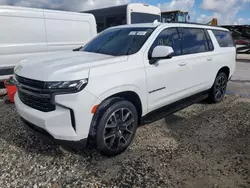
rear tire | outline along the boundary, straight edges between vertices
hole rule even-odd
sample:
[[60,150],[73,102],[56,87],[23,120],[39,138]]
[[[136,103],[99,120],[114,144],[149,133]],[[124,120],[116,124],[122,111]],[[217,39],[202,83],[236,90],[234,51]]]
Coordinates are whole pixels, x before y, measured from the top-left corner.
[[138,116],[137,111],[133,104],[126,100],[122,100],[112,104],[111,104],[103,114],[100,114],[101,118],[97,126],[96,138],[96,142],[97,148],[103,155],[110,156],[114,156],[124,152],[131,143],[135,135],[138,123]]
[[226,93],[227,85],[228,81],[228,77],[225,72],[220,72],[217,76],[216,78],[213,86],[210,93],[210,101],[213,103],[218,103],[222,101]]

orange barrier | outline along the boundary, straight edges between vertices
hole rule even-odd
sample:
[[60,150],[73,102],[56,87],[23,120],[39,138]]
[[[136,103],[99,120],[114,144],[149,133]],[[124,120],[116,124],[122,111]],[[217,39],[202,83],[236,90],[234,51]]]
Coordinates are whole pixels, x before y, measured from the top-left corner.
[[12,76],[10,78],[4,81],[5,88],[6,86],[8,100],[13,103],[14,103],[14,97],[17,90],[15,83]]

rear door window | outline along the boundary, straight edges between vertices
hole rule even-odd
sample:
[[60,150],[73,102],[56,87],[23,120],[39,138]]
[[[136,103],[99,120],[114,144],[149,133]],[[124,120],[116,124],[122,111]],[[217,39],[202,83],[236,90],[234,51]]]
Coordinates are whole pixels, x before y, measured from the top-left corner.
[[185,55],[190,54],[201,53],[209,51],[209,44],[207,40],[205,32],[203,29],[195,28],[179,28],[180,36],[181,36],[181,40],[182,54]]
[[214,34],[221,48],[222,47],[234,47],[234,42],[230,33],[230,32],[227,31],[213,30],[213,34]]

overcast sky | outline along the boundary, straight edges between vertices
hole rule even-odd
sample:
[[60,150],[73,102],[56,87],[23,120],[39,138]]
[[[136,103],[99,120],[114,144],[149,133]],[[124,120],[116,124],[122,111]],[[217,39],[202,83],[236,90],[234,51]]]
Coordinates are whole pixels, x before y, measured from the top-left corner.
[[10,5],[30,7],[43,8],[55,9],[71,11],[79,11],[97,8],[106,7],[123,4],[131,2],[141,2],[146,3],[160,7],[163,10],[170,10],[179,9],[189,11],[192,21],[203,23],[207,23],[214,17],[218,18],[219,24],[250,24],[250,0],[0,0],[0,5]]

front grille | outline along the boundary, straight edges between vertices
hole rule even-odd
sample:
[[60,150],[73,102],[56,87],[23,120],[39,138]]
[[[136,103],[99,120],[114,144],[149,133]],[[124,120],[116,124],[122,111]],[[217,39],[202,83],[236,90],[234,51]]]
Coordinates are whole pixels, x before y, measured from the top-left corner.
[[19,84],[20,84],[31,87],[39,89],[43,89],[45,88],[45,84],[46,82],[34,80],[22,77],[15,75],[15,77]]
[[44,90],[45,82],[28,79],[15,75],[15,77],[18,83],[17,85],[18,91],[18,95],[21,101],[28,106],[37,110],[44,112],[48,112],[53,111],[55,110],[55,106],[52,101],[52,93],[48,93],[48,90]]

